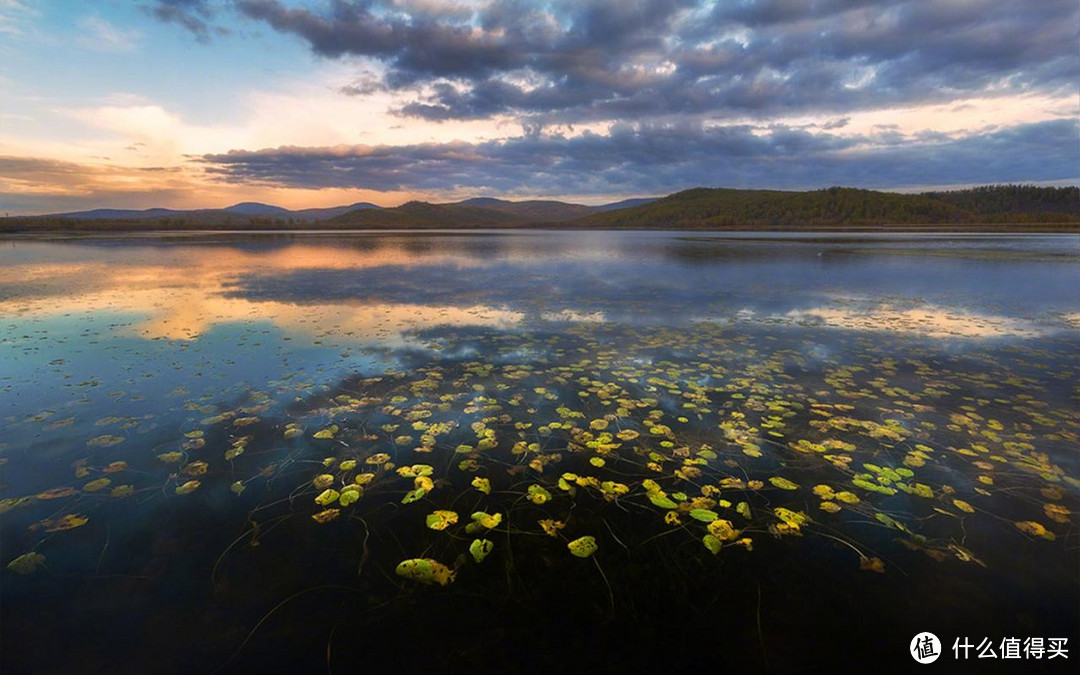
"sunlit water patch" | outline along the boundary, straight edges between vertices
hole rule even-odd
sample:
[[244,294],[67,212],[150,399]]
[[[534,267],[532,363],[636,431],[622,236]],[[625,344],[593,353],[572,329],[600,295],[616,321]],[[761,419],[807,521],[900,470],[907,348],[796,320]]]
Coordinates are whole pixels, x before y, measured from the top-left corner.
[[354,667],[428,672],[635,669],[645,657],[675,669],[731,659],[786,671],[871,657],[901,664],[913,634],[1071,637],[1077,632],[1080,399],[1080,253],[1076,236],[713,236],[645,233],[393,233],[361,235],[189,235],[171,238],[12,240],[0,247],[0,454],[4,672],[68,671],[73,663],[120,672],[305,671]]

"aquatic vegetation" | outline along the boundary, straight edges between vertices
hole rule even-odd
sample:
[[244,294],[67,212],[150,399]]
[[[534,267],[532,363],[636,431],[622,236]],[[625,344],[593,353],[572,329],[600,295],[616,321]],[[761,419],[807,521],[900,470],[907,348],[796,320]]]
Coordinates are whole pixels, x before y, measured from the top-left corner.
[[456,572],[436,560],[430,559],[408,559],[399,563],[395,570],[396,575],[424,584],[438,584],[445,587],[454,580]]
[[568,543],[567,547],[574,556],[585,558],[592,556],[599,548],[594,536],[583,536]]
[[45,562],[45,556],[35,552],[30,552],[19,556],[9,562],[7,568],[19,574],[26,575],[32,573]]
[[[558,540],[564,531],[594,530],[569,541],[569,552],[583,558],[597,553],[606,531],[603,505],[634,504],[644,527],[640,538],[623,531],[618,542],[646,541],[651,527],[673,528],[699,540],[710,554],[720,555],[729,543],[750,550],[756,536],[838,536],[859,551],[859,538],[847,523],[866,518],[908,539],[913,548],[929,555],[966,559],[953,547],[959,518],[992,514],[1019,489],[1042,491],[1042,501],[1016,522],[1016,532],[1047,542],[1057,538],[1052,526],[1071,528],[1078,481],[1037,448],[1075,441],[1080,423],[1075,410],[1036,405],[1034,381],[1000,366],[992,400],[961,393],[975,386],[988,387],[989,377],[928,366],[913,353],[901,374],[900,363],[866,346],[862,365],[829,366],[796,379],[779,377],[801,358],[788,347],[769,353],[746,347],[746,338],[703,324],[687,336],[663,330],[619,334],[619,348],[602,346],[604,326],[577,327],[562,341],[585,348],[581,360],[546,364],[526,362],[434,361],[415,371],[358,380],[345,386],[359,395],[317,395],[296,410],[302,419],[279,423],[286,431],[315,427],[310,443],[338,442],[338,454],[325,455],[307,479],[317,525],[339,519],[346,507],[362,514],[395,497],[404,520],[411,512],[433,532],[457,533],[459,510],[445,507],[471,492],[484,506],[473,511],[462,529],[468,535],[504,530],[512,539],[531,529]],[[231,436],[224,459],[238,470],[267,427],[279,424],[259,406],[257,391],[250,402],[211,416],[245,429],[245,436]],[[157,454],[159,461],[179,467],[173,493],[182,496],[199,489],[216,468],[204,446]],[[101,472],[78,488],[58,486],[32,496],[41,501],[63,500],[113,487],[109,477],[129,469],[129,462],[112,459],[99,467],[81,460],[75,472]],[[245,494],[249,483],[277,475],[272,467],[229,482],[232,493]],[[38,525],[47,532],[85,525],[84,516],[68,515]],[[462,544],[475,562],[490,553],[489,538]],[[864,570],[887,571],[886,564],[861,554],[853,560]],[[698,355],[693,361],[674,361],[661,356],[675,346]],[[112,497],[131,496],[139,488],[131,483],[113,488]],[[427,577],[427,566],[419,565],[409,578]],[[181,443],[209,438],[203,430]],[[406,425],[418,433],[404,442]]]
[[[116,384],[100,388],[87,376],[72,391],[97,391],[92,413],[36,405],[10,424],[16,447],[0,451],[7,490],[0,502],[7,541],[15,542],[5,572],[19,583],[56,579],[78,567],[68,558],[85,557],[76,573],[96,573],[100,551],[116,552],[131,525],[214,523],[199,535],[214,539],[212,589],[223,596],[254,568],[260,581],[275,578],[275,564],[293,564],[308,584],[344,580],[367,594],[340,614],[446,597],[527,603],[551,583],[585,590],[580,602],[595,614],[629,615],[664,601],[671,587],[693,596],[736,568],[834,567],[868,582],[915,583],[925,564],[957,578],[1003,567],[1017,550],[1032,560],[1066,557],[1080,522],[1080,469],[1073,452],[1080,439],[1080,354],[1073,334],[957,346],[913,338],[910,331],[875,333],[791,322],[740,321],[695,305],[692,321],[673,321],[630,293],[601,287],[574,300],[607,311],[603,321],[544,320],[548,306],[515,304],[512,324],[442,324],[361,344],[336,344],[319,368],[291,368],[269,382],[229,384],[223,374],[199,390],[192,375],[138,401]],[[345,329],[297,310],[316,338],[329,342]],[[33,473],[49,443],[63,450],[56,472]],[[499,306],[501,289],[483,286],[472,301]],[[277,342],[283,360],[299,358],[287,343]],[[243,334],[244,345],[268,337],[253,329]],[[640,583],[653,595],[622,599]],[[198,371],[210,373],[218,364],[206,356]],[[229,346],[228,358],[242,358],[245,348]],[[197,351],[195,341],[166,349]],[[21,446],[41,435],[32,453]],[[755,611],[743,602],[732,613]],[[417,290],[406,277],[401,292]]]
[[491,553],[494,548],[494,542],[486,539],[476,539],[470,544],[469,551],[475,562],[480,563]]

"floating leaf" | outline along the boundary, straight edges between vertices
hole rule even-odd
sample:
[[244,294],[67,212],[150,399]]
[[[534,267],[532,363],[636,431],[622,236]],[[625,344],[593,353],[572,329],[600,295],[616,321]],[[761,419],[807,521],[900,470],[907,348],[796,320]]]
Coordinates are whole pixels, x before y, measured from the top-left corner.
[[721,541],[728,541],[736,539],[739,534],[730,521],[723,519],[715,519],[706,527],[709,533]]
[[1041,524],[1034,521],[1020,521],[1015,523],[1016,527],[1021,531],[1027,534],[1045,539],[1051,541],[1056,540],[1056,535]]
[[786,524],[797,529],[811,520],[804,512],[798,512],[782,507],[774,508],[774,514]]
[[190,480],[175,488],[175,494],[180,495],[188,494],[194,491],[200,487],[201,482],[197,480]]
[[85,492],[94,492],[99,491],[107,487],[111,484],[111,480],[107,478],[98,478],[100,479],[93,480],[87,483],[82,487]]
[[428,488],[416,488],[416,489],[409,491],[402,500],[402,504],[409,504],[418,501],[424,497],[428,492]]
[[19,574],[26,575],[33,573],[40,566],[45,563],[45,556],[35,552],[30,552],[19,556],[8,563],[7,568]]
[[861,570],[868,571],[872,571],[878,573],[885,573],[885,567],[883,561],[877,557],[870,557],[862,556],[859,561]]
[[472,487],[485,494],[491,495],[491,484],[489,478],[474,477],[471,483]]
[[835,493],[835,498],[839,501],[849,504],[856,504],[861,501],[858,496],[851,492],[845,491]]
[[958,499],[954,499],[953,502],[954,506],[960,510],[967,513],[975,513],[975,509],[968,502]]
[[303,434],[303,427],[297,423],[291,423],[287,424],[283,434],[285,439],[290,439],[298,437]]
[[655,506],[666,509],[676,509],[678,505],[661,492],[652,492],[647,495],[650,500]]
[[702,522],[706,522],[708,523],[717,520],[718,514],[714,511],[699,508],[693,509],[689,512],[690,517]]
[[325,524],[337,518],[340,514],[340,510],[336,508],[330,508],[319,512],[311,516],[314,521],[320,524]]
[[180,462],[183,458],[183,453],[178,451],[158,454],[157,458],[164,463],[168,464]]
[[625,484],[613,481],[605,481],[600,484],[601,491],[603,492],[606,499],[617,498],[628,493],[629,493],[630,488]]
[[339,429],[337,425],[331,425],[317,432],[313,436],[317,439],[332,439]]
[[313,485],[316,489],[323,490],[332,485],[335,479],[333,475],[329,474],[322,474],[315,477],[312,482]]
[[321,506],[327,506],[338,500],[340,493],[332,488],[328,488],[318,495],[315,499],[315,503]]
[[426,524],[429,529],[441,531],[458,522],[458,515],[456,512],[447,510],[437,510],[426,517]]
[[552,537],[556,537],[559,530],[563,529],[565,525],[562,521],[558,521],[551,519],[542,519],[544,520],[537,521],[545,533]]
[[338,502],[340,506],[345,507],[359,500],[361,496],[361,489],[353,486],[348,486],[341,491]]
[[182,469],[182,473],[192,476],[197,476],[204,475],[208,469],[208,464],[204,461],[198,461],[194,462],[191,462]]
[[552,497],[549,491],[538,485],[530,485],[528,488],[528,493],[527,498],[535,504],[540,505],[550,501]]
[[135,494],[135,488],[131,485],[121,485],[115,487],[111,490],[110,495],[115,498],[125,498]]
[[231,484],[230,489],[234,494],[240,495],[246,488],[242,481],[236,481]]
[[719,553],[722,548],[722,543],[720,539],[711,533],[704,535],[702,542],[708,550],[715,555]]
[[469,547],[469,551],[475,561],[478,563],[482,562],[492,551],[494,547],[494,543],[492,541],[485,539],[475,539]]
[[445,586],[454,580],[456,573],[446,566],[432,559],[409,559],[403,561],[396,567],[395,572],[398,576],[428,585],[435,583]]
[[799,486],[786,478],[773,476],[769,478],[769,482],[775,487],[786,490],[797,490]]
[[501,513],[496,513],[492,515],[485,512],[474,512],[471,516],[472,523],[467,526],[466,531],[472,533],[484,529],[492,529],[498,526],[502,521],[503,517]]
[[124,442],[124,438],[113,435],[106,434],[90,439],[86,444],[92,447],[111,447]]
[[433,475],[435,469],[431,466],[426,464],[416,464],[416,465],[400,467],[396,471],[399,476],[415,478],[420,477],[427,477]]
[[1048,518],[1056,522],[1065,524],[1069,522],[1069,517],[1071,513],[1068,509],[1061,505],[1049,503],[1044,505],[1044,512]]
[[887,526],[901,530],[906,529],[901,523],[882,511],[875,514],[875,519]]
[[912,489],[912,494],[913,494],[922,498],[933,498],[934,494],[932,489],[927,485],[920,483],[916,483]]
[[71,487],[57,487],[41,492],[36,495],[36,498],[42,500],[47,500],[64,498],[80,494],[79,490]]
[[568,548],[572,554],[578,557],[585,558],[590,557],[599,549],[594,536],[584,536],[567,543]]
[[114,461],[107,465],[102,471],[107,474],[115,473],[120,472],[126,470],[128,466],[127,462],[123,461]]
[[45,527],[45,532],[59,532],[74,529],[84,525],[90,520],[86,516],[79,514],[67,514],[55,520],[47,520],[42,523]]

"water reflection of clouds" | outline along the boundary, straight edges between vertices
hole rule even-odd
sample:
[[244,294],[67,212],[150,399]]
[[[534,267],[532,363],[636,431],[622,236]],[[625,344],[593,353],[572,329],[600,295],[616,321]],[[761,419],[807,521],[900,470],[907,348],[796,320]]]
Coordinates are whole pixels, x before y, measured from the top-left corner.
[[269,321],[289,332],[313,336],[332,334],[345,341],[397,342],[405,332],[437,325],[471,325],[508,328],[524,319],[522,313],[471,304],[425,304],[422,300],[398,303],[374,302],[359,298],[303,305],[288,301],[254,300],[225,295],[225,290],[237,275],[257,273],[287,273],[300,270],[351,270],[390,265],[401,272],[422,262],[434,262],[459,270],[482,263],[475,260],[440,254],[425,255],[423,260],[402,247],[380,246],[376,255],[369,251],[313,245],[298,245],[271,251],[250,251],[213,247],[181,247],[162,259],[158,250],[148,257],[140,247],[132,257],[82,262],[59,261],[13,264],[0,267],[0,314],[13,317],[32,318],[93,313],[130,314],[146,317],[129,328],[136,334],[149,339],[193,340],[220,323]]
[[857,330],[883,330],[930,337],[1024,337],[1077,328],[1080,264],[941,257],[924,258],[830,254],[851,242],[694,240],[662,233],[461,233],[190,238],[166,245],[146,240],[119,240],[96,244],[31,242],[0,251],[0,314],[38,316],[93,312],[133,314],[143,317],[133,330],[147,338],[194,339],[221,322],[271,321],[287,332],[353,342],[398,342],[404,333],[440,325],[512,328],[537,322],[610,323],[683,326],[695,321],[814,325]]
[[886,303],[864,310],[848,307],[820,307],[787,312],[786,318],[792,321],[863,331],[885,331],[907,333],[934,338],[984,338],[1007,337],[1037,337],[1046,333],[1045,329],[1023,320],[927,305],[917,308],[899,308]]

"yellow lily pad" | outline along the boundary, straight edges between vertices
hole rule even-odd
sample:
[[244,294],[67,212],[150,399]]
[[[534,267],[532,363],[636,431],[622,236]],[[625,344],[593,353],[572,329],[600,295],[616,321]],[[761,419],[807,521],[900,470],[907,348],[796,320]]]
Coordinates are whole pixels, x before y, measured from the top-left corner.
[[193,492],[201,486],[201,482],[197,480],[190,480],[175,488],[175,494],[180,495],[184,495]]
[[719,553],[722,548],[722,540],[710,533],[703,536],[702,542],[709,551],[715,555]]
[[492,551],[494,547],[494,543],[492,541],[485,539],[476,539],[470,544],[469,551],[475,561],[478,563],[482,562]]
[[563,529],[565,525],[562,521],[558,521],[551,519],[545,519],[537,521],[546,534],[552,537],[556,537],[559,530]]
[[1022,532],[1029,535],[1039,537],[1051,541],[1056,540],[1056,535],[1040,523],[1033,521],[1020,521],[1015,523],[1016,527]]
[[471,483],[472,487],[484,494],[491,495],[491,483],[489,478],[474,477]]
[[339,492],[331,488],[328,488],[318,495],[315,499],[315,503],[321,506],[327,506],[337,501],[340,496]]
[[958,499],[953,499],[953,505],[960,510],[967,513],[975,513],[975,509],[968,502]]
[[314,521],[320,524],[325,524],[337,518],[340,514],[340,510],[336,508],[330,508],[319,512],[311,516]]
[[535,504],[540,505],[550,501],[552,497],[549,491],[538,485],[530,485],[527,490],[528,494],[527,498]]
[[599,549],[594,536],[583,536],[568,543],[567,546],[571,553],[577,557],[586,558],[591,556]]
[[40,566],[44,564],[45,556],[35,552],[31,552],[19,556],[8,563],[7,568],[19,574],[26,575],[33,573]]
[[418,558],[405,560],[399,563],[394,572],[399,576],[428,585],[436,583],[445,587],[454,580],[456,573],[448,567],[433,559],[425,558]]
[[439,531],[447,529],[450,526],[458,522],[459,517],[456,512],[447,510],[437,510],[426,516],[426,526],[430,529]]
[[786,490],[796,490],[800,487],[795,483],[785,478],[773,476],[769,478],[769,482],[775,487]]
[[42,523],[45,527],[45,531],[50,533],[71,530],[85,525],[90,520],[86,516],[79,514],[67,514],[57,519],[44,521]]

